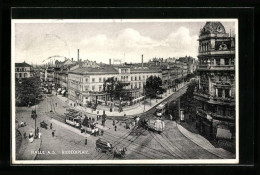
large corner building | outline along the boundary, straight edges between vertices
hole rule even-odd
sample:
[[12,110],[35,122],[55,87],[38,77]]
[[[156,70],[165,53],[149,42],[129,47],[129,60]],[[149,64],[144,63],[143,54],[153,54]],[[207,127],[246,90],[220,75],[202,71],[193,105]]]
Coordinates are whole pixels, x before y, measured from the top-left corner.
[[224,27],[220,22],[207,22],[200,32],[199,40],[199,53],[198,55],[199,65],[197,70],[199,75],[199,84],[198,88],[194,94],[200,105],[200,106],[197,110],[197,122],[196,124],[199,130],[202,134],[211,138],[216,138],[219,133],[218,130],[225,130],[234,140],[235,136],[235,92],[236,94],[235,85],[235,37],[228,33]]

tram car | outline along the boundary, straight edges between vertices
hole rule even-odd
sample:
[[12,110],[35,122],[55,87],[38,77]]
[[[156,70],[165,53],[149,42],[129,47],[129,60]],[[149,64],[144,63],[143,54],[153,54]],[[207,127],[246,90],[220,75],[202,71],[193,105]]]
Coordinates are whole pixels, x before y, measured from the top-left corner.
[[158,117],[162,117],[166,111],[167,102],[164,102],[160,104],[156,107],[156,114]]
[[68,113],[65,113],[65,123],[66,123],[75,127],[80,128],[81,126],[81,119],[80,112],[72,109],[67,109]]
[[81,126],[81,132],[83,132],[88,133],[94,135],[98,135],[96,134],[100,131],[99,130],[96,126],[97,123],[92,121],[89,121],[87,125],[86,126],[82,125]]
[[161,120],[161,118],[153,116],[150,116],[149,118],[144,121],[143,120],[143,125],[150,130],[160,133],[162,133],[163,132],[165,128],[165,124],[163,120]]

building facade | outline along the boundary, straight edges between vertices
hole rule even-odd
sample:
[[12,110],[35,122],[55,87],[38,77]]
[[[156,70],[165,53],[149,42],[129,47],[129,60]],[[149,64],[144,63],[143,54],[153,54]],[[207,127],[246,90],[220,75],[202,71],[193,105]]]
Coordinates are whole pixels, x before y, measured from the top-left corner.
[[113,100],[108,93],[104,92],[104,82],[109,78],[114,77],[115,81],[119,81],[130,84],[124,88],[125,92],[129,96],[133,98],[133,101],[143,96],[143,88],[145,84],[147,78],[151,76],[157,76],[162,77],[161,70],[152,70],[146,67],[139,67],[117,66],[106,66],[104,67],[80,67],[74,70],[68,72],[68,98],[73,101],[77,104],[82,106],[86,106],[90,103],[96,103],[98,102],[104,104],[110,104]]
[[199,41],[198,67],[197,69],[199,77],[199,85],[193,97],[199,101],[199,106],[197,110],[197,116],[196,125],[201,133],[206,136],[212,138],[220,137],[220,129],[226,131],[226,136],[231,134],[233,139],[235,136],[235,67],[235,38],[227,33],[223,25],[219,22],[207,22],[200,32]]
[[15,78],[28,78],[33,76],[33,67],[27,63],[25,62],[21,63],[15,63]]

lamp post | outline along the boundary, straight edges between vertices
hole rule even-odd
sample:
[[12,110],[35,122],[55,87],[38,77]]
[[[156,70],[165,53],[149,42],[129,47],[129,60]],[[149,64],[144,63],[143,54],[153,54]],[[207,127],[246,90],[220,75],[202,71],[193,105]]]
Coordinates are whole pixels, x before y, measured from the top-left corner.
[[143,88],[144,94],[144,103],[143,101],[144,107],[144,112],[145,110],[145,88]]

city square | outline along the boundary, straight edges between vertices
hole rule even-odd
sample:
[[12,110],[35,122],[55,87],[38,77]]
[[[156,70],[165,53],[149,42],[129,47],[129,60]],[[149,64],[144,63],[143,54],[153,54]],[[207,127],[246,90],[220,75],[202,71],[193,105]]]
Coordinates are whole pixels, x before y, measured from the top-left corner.
[[[93,55],[89,55],[82,49],[73,49],[74,57],[64,56],[54,49],[52,55],[46,51],[47,56],[39,62],[30,64],[24,57],[22,62],[15,61],[14,77],[15,81],[15,114],[13,130],[15,134],[15,160],[22,160],[96,160],[184,160],[203,159],[208,160],[236,158],[236,115],[235,46],[235,22],[228,22],[204,21],[194,25],[198,28],[185,44],[194,43],[195,50],[185,50],[176,55],[165,48],[178,43],[169,42],[169,38],[174,38],[182,39],[183,33],[190,34],[185,27],[179,27],[180,36],[175,33],[171,34],[166,43],[153,41],[146,36],[141,36],[142,25],[138,23],[135,27],[140,29],[139,33],[128,27],[119,33],[113,44],[102,33],[101,29],[97,30],[97,41],[102,42],[101,46],[92,41],[93,48],[88,48]],[[103,47],[109,47],[103,54],[109,54],[113,48],[117,48],[116,43],[120,39],[124,52],[118,57],[109,55],[105,58],[91,59],[96,54],[101,54],[97,50]],[[61,43],[67,47],[69,41],[62,39],[56,34],[46,34],[44,39],[34,39],[33,42],[39,42],[53,43],[50,50]],[[151,51],[148,47],[161,47],[165,49],[163,56],[149,56]],[[138,47],[139,55],[129,55],[133,46]],[[132,41],[130,37],[139,37],[138,41]],[[34,48],[32,41],[27,48]],[[45,44],[40,44],[36,49],[37,51]],[[230,31],[224,26],[233,27]],[[136,57],[134,61],[130,61],[132,57]],[[126,40],[131,44],[122,43]],[[22,44],[21,39],[16,39]],[[35,50],[31,52],[35,54]]]

